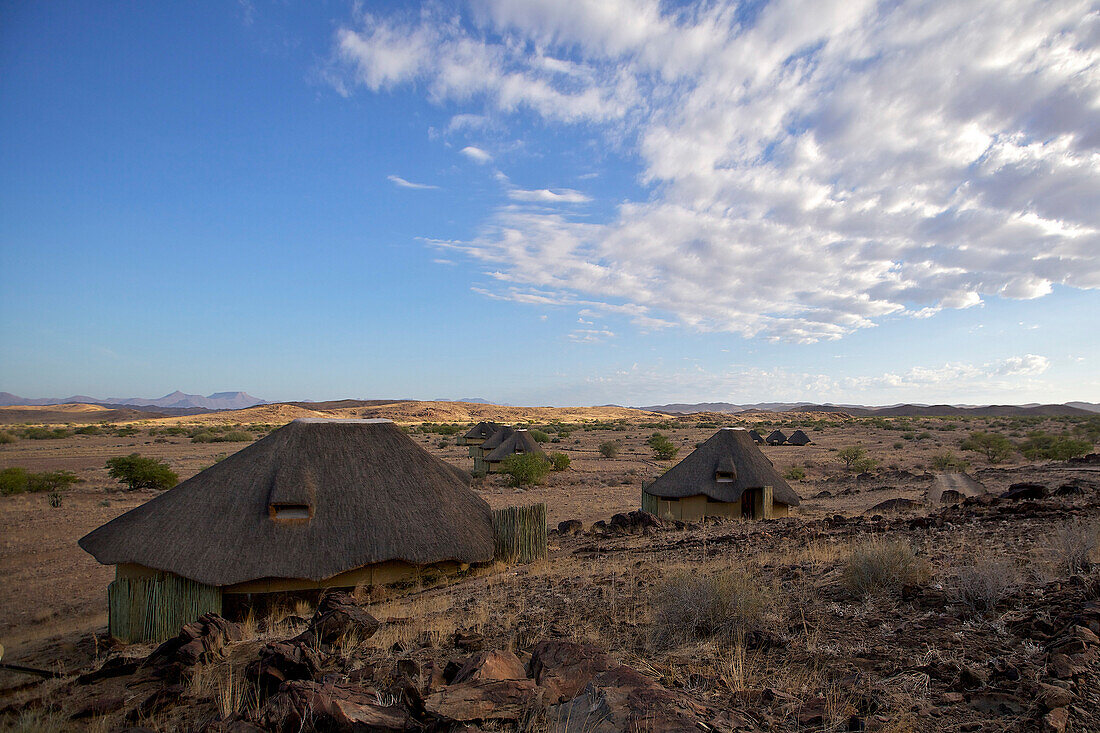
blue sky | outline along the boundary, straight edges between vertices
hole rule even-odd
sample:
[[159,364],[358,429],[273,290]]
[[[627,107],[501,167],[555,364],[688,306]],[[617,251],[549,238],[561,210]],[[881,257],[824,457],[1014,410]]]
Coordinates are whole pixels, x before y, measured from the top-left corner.
[[1100,400],[1100,110],[1099,17],[1085,2],[975,2],[966,6],[844,2],[677,5],[631,0],[585,3],[479,0],[466,4],[234,3],[3,3],[0,23],[0,389],[26,396],[138,396],[242,389],[268,399],[483,397],[518,404],[650,404],[669,401],[1008,402]]

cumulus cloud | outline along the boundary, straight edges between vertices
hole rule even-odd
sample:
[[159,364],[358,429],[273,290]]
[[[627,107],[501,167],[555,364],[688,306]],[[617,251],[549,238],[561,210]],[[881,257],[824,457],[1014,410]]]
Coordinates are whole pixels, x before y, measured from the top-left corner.
[[615,335],[612,331],[605,329],[576,329],[569,333],[569,340],[578,343],[598,343],[614,337]]
[[416,17],[363,15],[336,35],[337,84],[377,91],[403,86],[424,90],[432,102],[472,110],[506,128],[534,115],[547,125],[581,125],[632,151],[640,162],[638,179],[651,193],[643,202],[623,202],[606,221],[580,220],[565,211],[499,209],[461,250],[491,267],[502,298],[530,287],[619,308],[697,329],[803,342],[838,338],[891,317],[928,317],[945,308],[971,308],[989,297],[1041,298],[1055,287],[1100,288],[1100,22],[1100,11],[1084,0],[975,0],[965,3],[776,0],[758,6],[719,1],[684,10],[652,0],[483,0],[457,16],[428,9]]
[[401,188],[421,190],[435,190],[440,188],[436,185],[417,183],[411,182],[399,176],[394,175],[390,175],[386,178],[397,186]]
[[474,146],[466,146],[459,152],[471,160],[479,164],[485,164],[492,161],[492,155],[484,150]]

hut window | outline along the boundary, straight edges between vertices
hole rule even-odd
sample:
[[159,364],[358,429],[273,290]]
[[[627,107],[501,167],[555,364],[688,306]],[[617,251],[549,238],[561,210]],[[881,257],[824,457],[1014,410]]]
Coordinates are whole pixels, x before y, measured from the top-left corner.
[[311,506],[304,504],[272,504],[270,507],[271,518],[278,520],[299,520],[311,518]]
[[727,472],[716,472],[716,482],[723,483],[731,483],[734,481],[734,477],[733,473]]

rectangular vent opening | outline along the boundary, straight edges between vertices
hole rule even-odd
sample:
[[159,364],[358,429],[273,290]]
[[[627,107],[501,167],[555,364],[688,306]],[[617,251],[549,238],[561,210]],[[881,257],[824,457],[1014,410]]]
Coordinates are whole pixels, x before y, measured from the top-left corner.
[[311,518],[312,514],[310,506],[305,504],[272,504],[270,507],[271,518],[278,520],[307,520]]

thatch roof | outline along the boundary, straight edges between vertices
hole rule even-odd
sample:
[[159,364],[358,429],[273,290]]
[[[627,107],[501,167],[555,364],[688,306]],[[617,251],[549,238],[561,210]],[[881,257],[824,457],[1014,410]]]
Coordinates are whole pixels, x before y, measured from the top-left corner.
[[496,447],[486,453],[483,459],[487,462],[495,462],[502,461],[512,454],[519,453],[533,453],[541,455],[546,455],[527,430],[513,430],[508,436],[504,437]]
[[748,431],[749,437],[757,444],[763,444],[765,441],[763,436],[761,436],[757,430],[753,429]]
[[461,437],[465,439],[474,441],[487,439],[502,427],[492,421],[482,421],[474,426]]
[[487,453],[498,447],[516,431],[512,426],[499,426],[497,430],[490,435],[480,446],[483,451]]
[[[358,567],[393,560],[420,565],[444,561],[483,562],[494,557],[490,506],[466,487],[452,467],[425,451],[388,420],[338,420],[298,419],[155,498],[91,532],[80,540],[80,546],[104,564],[134,563],[218,587],[267,577],[322,580]],[[297,519],[275,519],[276,507],[286,515]]]
[[804,446],[813,442],[806,433],[800,429],[795,431],[792,435],[787,438],[786,442],[791,445],[798,446]]
[[782,445],[787,439],[784,433],[779,430],[774,430],[766,439],[767,444],[772,445]]
[[[793,506],[800,504],[800,497],[777,472],[769,461],[753,442],[747,431],[737,428],[723,428],[680,462],[644,489],[650,495],[668,498],[680,498],[704,494],[718,501],[727,502],[739,501],[744,490],[772,486],[774,501]],[[719,482],[716,477],[719,472],[732,475],[732,482]]]

